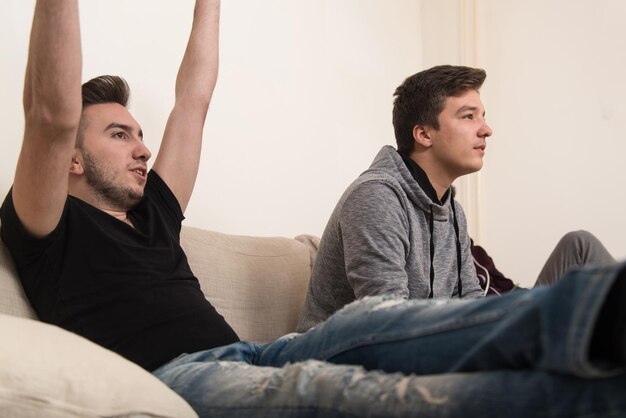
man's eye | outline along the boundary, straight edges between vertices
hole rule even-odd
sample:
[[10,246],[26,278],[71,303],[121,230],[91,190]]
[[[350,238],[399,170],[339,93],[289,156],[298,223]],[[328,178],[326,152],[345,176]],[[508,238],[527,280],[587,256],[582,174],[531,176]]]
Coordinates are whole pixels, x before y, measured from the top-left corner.
[[474,115],[472,114],[467,114],[462,117],[465,119],[473,120],[474,119]]
[[121,139],[125,139],[126,138],[126,134],[123,132],[118,132],[113,134],[115,135],[114,136]]

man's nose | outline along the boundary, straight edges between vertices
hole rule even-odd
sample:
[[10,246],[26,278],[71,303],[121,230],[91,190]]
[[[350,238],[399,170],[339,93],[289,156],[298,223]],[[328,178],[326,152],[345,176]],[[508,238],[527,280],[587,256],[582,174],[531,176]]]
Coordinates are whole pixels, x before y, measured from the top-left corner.
[[480,130],[479,132],[479,136],[485,138],[492,136],[493,132],[493,131],[486,121],[484,121],[483,125]]
[[137,159],[141,159],[145,161],[149,160],[151,156],[151,153],[143,141],[139,141],[138,145],[135,149],[134,158]]

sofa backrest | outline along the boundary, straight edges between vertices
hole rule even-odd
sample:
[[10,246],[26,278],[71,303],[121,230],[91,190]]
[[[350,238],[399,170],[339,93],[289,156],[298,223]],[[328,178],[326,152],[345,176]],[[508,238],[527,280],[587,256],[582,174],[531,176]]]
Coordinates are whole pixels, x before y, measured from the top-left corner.
[[312,266],[320,239],[313,236],[301,235],[293,239],[281,237],[255,237],[231,235],[189,227],[184,227],[181,236],[181,243],[187,255],[191,268],[199,280],[206,297],[233,328],[242,340],[258,342],[268,342],[288,333],[295,331],[298,319],[303,307]]
[[[236,236],[190,227],[182,227],[181,244],[185,250],[192,270],[198,278],[205,295],[244,341],[267,342],[294,331],[303,306],[312,267],[320,240],[315,236],[303,235],[296,238]],[[11,256],[5,246],[0,241],[0,313],[35,319],[36,315],[28,302],[18,278]]]

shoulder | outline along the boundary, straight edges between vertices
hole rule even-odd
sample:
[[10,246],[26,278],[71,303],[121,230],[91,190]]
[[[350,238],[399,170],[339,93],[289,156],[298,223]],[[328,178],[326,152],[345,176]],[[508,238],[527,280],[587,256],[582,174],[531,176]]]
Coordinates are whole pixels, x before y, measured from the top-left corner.
[[181,222],[184,218],[183,212],[179,202],[170,188],[155,170],[151,170],[148,175],[148,179],[145,190],[142,204],[146,205],[151,204],[164,208],[176,222]]
[[346,228],[360,230],[360,231],[381,229],[390,232],[398,230],[405,231],[409,228],[409,203],[401,189],[387,182],[383,182],[373,179],[352,184],[343,197],[334,221],[339,223],[339,228],[345,232]]
[[347,189],[342,198],[343,204],[343,210],[378,210],[384,207],[390,210],[392,206],[400,208],[404,206],[405,195],[401,187],[391,178],[360,178],[356,181]]
[[36,252],[40,249],[48,245],[58,234],[66,220],[69,212],[68,208],[72,203],[68,196],[60,218],[55,228],[47,235],[43,237],[36,237],[28,231],[21,221],[14,207],[11,188],[0,208],[0,233],[2,240],[14,255],[18,253],[27,253]]

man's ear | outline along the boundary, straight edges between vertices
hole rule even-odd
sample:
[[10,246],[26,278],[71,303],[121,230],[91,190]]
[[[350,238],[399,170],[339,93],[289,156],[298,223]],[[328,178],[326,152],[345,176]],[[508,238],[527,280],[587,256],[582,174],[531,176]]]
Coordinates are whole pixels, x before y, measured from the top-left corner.
[[79,151],[75,150],[74,154],[72,156],[70,168],[69,170],[70,174],[79,175],[79,176],[84,174],[84,168],[79,158]]
[[423,125],[416,125],[413,129],[413,137],[416,143],[417,144],[425,148],[430,148],[432,145],[432,141],[430,136],[428,127]]

